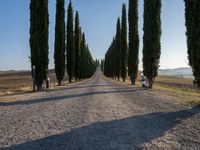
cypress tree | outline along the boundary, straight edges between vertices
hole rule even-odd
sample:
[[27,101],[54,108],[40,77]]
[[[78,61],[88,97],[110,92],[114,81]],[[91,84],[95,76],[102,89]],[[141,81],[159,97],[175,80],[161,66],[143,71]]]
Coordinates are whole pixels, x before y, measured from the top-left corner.
[[125,80],[127,76],[127,48],[128,50],[127,45],[127,19],[126,10],[126,6],[127,5],[123,4],[122,9],[122,21],[121,36],[121,76],[124,82],[125,82]]
[[81,66],[80,69],[81,67],[80,72],[80,78],[79,76],[80,80],[84,78],[85,66],[85,52],[86,46],[85,35],[83,32],[82,36],[81,45],[81,51],[80,66]]
[[57,0],[56,9],[56,17],[55,34],[55,51],[54,55],[55,63],[55,71],[58,82],[59,87],[60,86],[63,79],[65,75],[65,11],[64,4],[65,4],[64,0]]
[[117,23],[116,39],[116,56],[117,54],[116,58],[117,56],[116,61],[116,76],[119,82],[120,78],[120,74],[121,66],[121,31],[120,18],[118,18]]
[[[31,0],[30,5],[30,31],[29,29],[30,37],[29,41],[30,49],[30,55],[31,53],[30,59],[31,63],[32,77],[35,78],[33,74],[34,74],[33,71],[34,68],[33,69],[33,65],[35,67],[36,66],[37,58],[37,50],[39,50],[35,48],[37,48],[37,41],[36,34],[37,36],[36,31],[37,30],[36,19],[37,18],[36,15],[37,15],[36,10],[36,5],[37,5],[36,1],[32,0]],[[35,82],[36,82],[34,78],[33,83],[33,89],[35,92]]]
[[186,31],[187,40],[188,54],[189,64],[192,68],[194,77],[197,83],[197,86],[200,87],[200,12],[199,14],[200,6],[200,1],[198,0],[184,0],[185,2],[185,14],[187,33]]
[[79,16],[78,11],[76,11],[75,24],[75,74],[76,82],[79,78],[80,74],[80,40],[81,42],[80,35],[80,29]]
[[75,58],[74,43],[74,33],[73,26],[74,28],[73,23],[73,9],[71,0],[70,1],[68,8],[68,12],[67,27],[67,70],[70,84],[72,81],[72,80],[74,73]]
[[144,0],[144,26],[143,31],[144,29],[143,44],[143,72],[146,77],[147,77],[149,84],[149,88],[152,88],[153,84],[158,73],[159,64],[160,60],[161,50],[161,45],[160,41],[161,33],[161,0]]
[[86,57],[85,61],[86,59],[85,64],[85,78],[89,78],[89,74],[90,70],[89,66],[90,64],[90,56],[89,52],[90,54],[89,50],[89,46],[87,44],[86,48],[86,52],[85,50],[86,54],[86,55],[85,59]]
[[111,51],[110,49],[111,53],[111,57],[112,56],[110,60],[112,65],[112,78],[115,79],[116,79],[117,69],[117,53],[116,49],[117,51],[116,46],[116,41],[115,37],[113,37],[113,41],[111,47]]
[[105,57],[104,70],[104,74],[108,77],[110,77],[114,79],[116,78],[116,41],[114,37],[113,40],[109,48],[106,53]]
[[35,66],[35,79],[37,87],[37,90],[42,90],[42,86],[43,80],[45,80],[47,76],[48,70],[48,65],[49,61],[48,56],[48,34],[49,24],[48,5],[48,0],[42,0],[38,1],[32,0],[30,2],[30,40],[31,60],[31,67]]
[[89,47],[86,43],[85,34],[83,33],[81,37],[80,52],[80,73],[79,80],[91,77],[94,73],[96,69],[96,65],[98,61],[99,60],[94,61],[90,52]]
[[101,63],[101,71],[104,72],[104,60],[102,58]]
[[132,84],[134,85],[137,78],[138,67],[139,61],[138,55],[139,51],[139,42],[138,25],[138,0],[129,0],[129,33],[129,45],[128,62],[128,71],[130,78]]

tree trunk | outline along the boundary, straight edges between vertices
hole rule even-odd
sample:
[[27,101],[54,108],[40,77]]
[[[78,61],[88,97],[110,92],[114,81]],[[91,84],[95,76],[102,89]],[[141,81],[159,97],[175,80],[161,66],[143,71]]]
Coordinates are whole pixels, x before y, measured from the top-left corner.
[[131,84],[134,85],[135,85],[135,79],[134,74],[131,74],[130,76]]
[[36,87],[34,79],[33,81],[33,92],[37,91],[36,90]]
[[154,80],[150,79],[148,79],[149,87],[147,88],[152,89],[153,87]]
[[37,85],[37,91],[42,91],[42,84],[38,84],[40,85]]
[[73,78],[69,77],[69,83],[72,83],[72,79]]
[[58,86],[61,86],[61,80],[58,81]]
[[199,88],[200,90],[200,80],[197,80],[197,88]]

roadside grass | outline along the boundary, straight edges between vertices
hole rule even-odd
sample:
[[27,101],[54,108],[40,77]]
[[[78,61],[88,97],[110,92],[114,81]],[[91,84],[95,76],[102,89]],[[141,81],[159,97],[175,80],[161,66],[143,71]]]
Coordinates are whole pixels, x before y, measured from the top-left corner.
[[[153,92],[155,94],[162,95],[160,96],[171,98],[181,103],[186,103],[191,105],[195,105],[200,104],[200,90],[193,87],[192,83],[192,79],[187,79],[170,76],[159,76],[156,78],[156,82],[154,84],[153,89],[150,89],[149,92]],[[112,81],[117,82],[124,85],[131,86],[131,82],[129,78],[128,77],[124,83],[121,78],[119,82],[118,81],[108,78],[104,77],[108,80]],[[141,88],[140,76],[138,74],[138,80],[136,81],[136,85],[134,85],[134,87],[139,88]]]
[[181,102],[185,102],[190,104],[193,105],[200,104],[200,91],[195,89],[189,89],[177,87],[169,86],[157,83],[155,83],[154,88],[155,91],[157,91],[166,96],[174,96],[172,97],[177,98],[181,100]]
[[[32,82],[31,75],[26,73],[21,73],[19,74],[11,74],[0,76],[0,97],[12,95],[18,94],[31,93],[32,91]],[[50,73],[51,82],[51,86],[54,87],[58,84],[57,83],[56,78],[54,73],[52,73],[51,75]],[[63,82],[63,85],[66,85],[67,83],[68,82]]]

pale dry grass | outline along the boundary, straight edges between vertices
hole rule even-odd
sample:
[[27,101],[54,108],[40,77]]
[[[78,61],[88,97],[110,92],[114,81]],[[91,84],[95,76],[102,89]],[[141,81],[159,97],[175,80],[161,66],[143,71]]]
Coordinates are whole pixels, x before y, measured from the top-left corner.
[[[192,83],[193,79],[187,79],[170,76],[158,76],[155,81],[153,89],[149,90],[149,91],[154,93],[155,94],[162,95],[162,97],[168,97],[178,101],[178,102],[191,104],[192,105],[200,104],[200,90],[194,87]],[[121,78],[120,81],[119,83],[128,86],[132,86],[129,78],[127,78],[124,83]],[[137,87],[137,88],[141,87],[140,77],[140,73],[138,73],[138,78],[135,86],[133,87]],[[114,81],[113,79],[106,79]]]

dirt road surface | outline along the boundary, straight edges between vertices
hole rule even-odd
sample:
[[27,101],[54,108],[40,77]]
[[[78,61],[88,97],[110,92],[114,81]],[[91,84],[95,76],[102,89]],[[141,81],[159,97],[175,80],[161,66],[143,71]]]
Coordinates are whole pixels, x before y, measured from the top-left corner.
[[15,95],[7,97],[0,102],[0,150],[133,150],[137,149],[168,150],[200,150],[200,106],[194,106],[192,107],[185,104],[182,104],[172,98],[162,96],[153,91],[148,91],[141,88],[136,88],[129,86],[119,84],[104,78],[98,69],[94,76],[90,79],[65,87],[54,89],[48,91],[29,94]]

